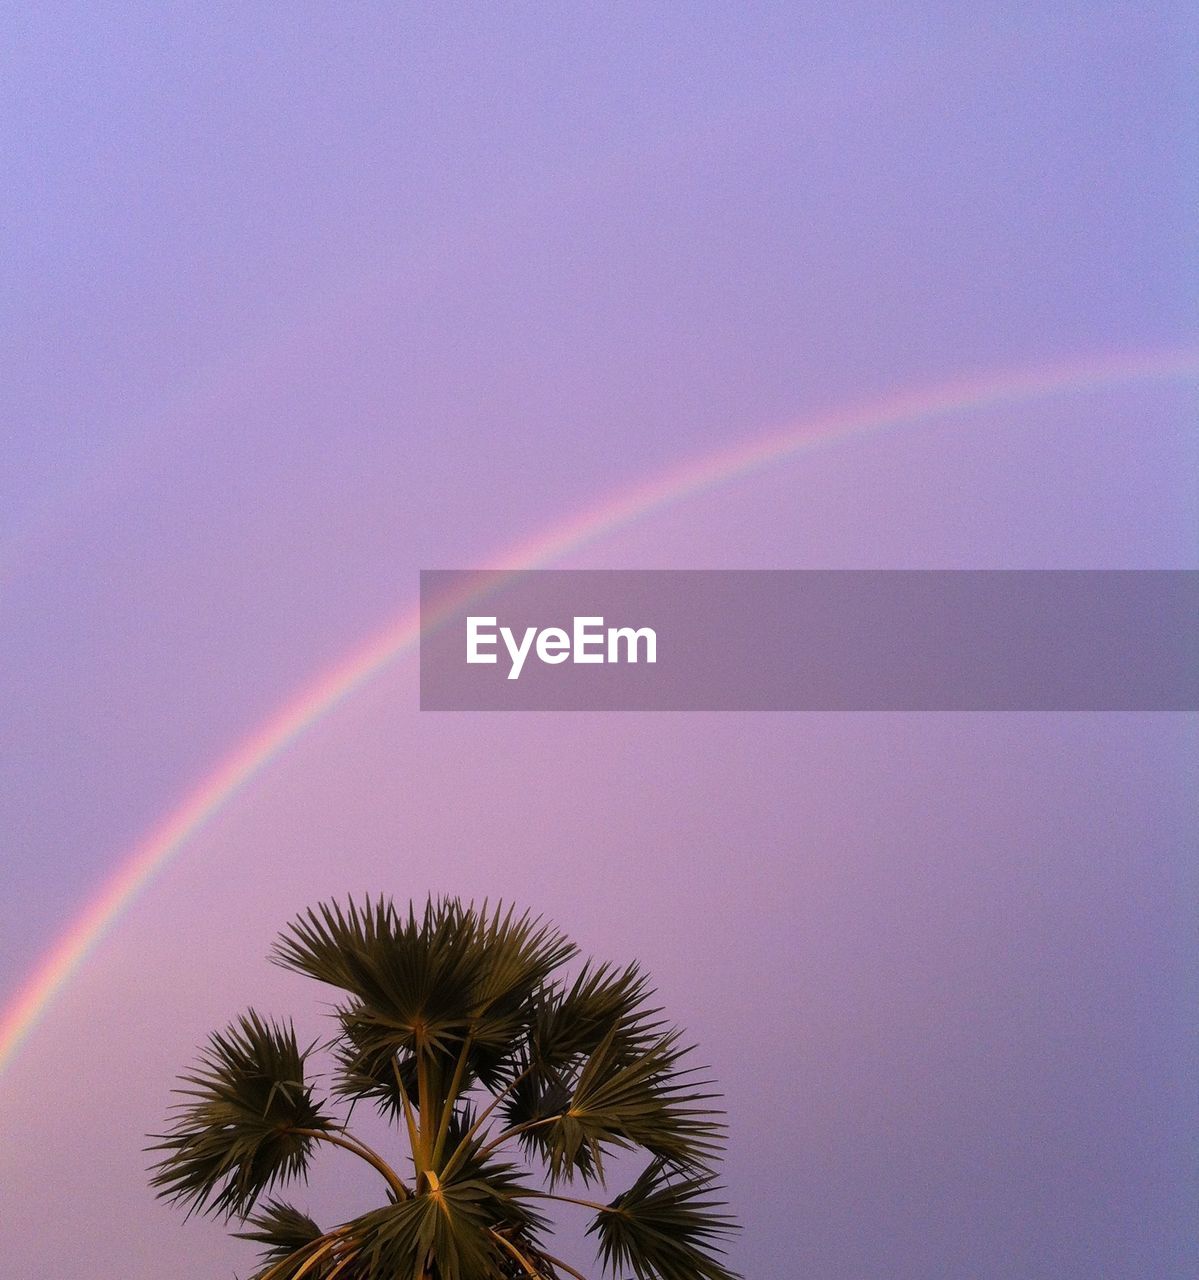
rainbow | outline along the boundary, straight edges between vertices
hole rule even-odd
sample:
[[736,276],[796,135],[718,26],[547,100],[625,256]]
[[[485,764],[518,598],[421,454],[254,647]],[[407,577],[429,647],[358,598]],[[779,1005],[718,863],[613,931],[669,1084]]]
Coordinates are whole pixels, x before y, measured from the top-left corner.
[[[516,573],[553,562],[652,511],[785,458],[838,442],[982,409],[1109,386],[1199,379],[1199,349],[1191,348],[1127,355],[1114,355],[951,382],[931,388],[904,392],[693,459],[608,499],[497,556],[484,567]],[[234,751],[156,827],[148,833],[39,962],[0,1016],[0,1075],[5,1071],[55,998],[142,891],[208,821],[242,791],[296,740],[417,642],[421,632],[420,614],[410,609],[373,638],[303,690]]]

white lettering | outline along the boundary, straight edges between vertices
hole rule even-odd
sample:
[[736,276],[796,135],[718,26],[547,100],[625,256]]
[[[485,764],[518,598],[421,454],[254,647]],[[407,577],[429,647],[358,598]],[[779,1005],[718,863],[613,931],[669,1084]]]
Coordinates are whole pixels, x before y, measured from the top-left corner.
[[566,661],[571,655],[571,637],[562,629],[555,627],[543,629],[537,638],[537,655],[541,661],[555,665]]
[[493,664],[497,662],[497,654],[485,654],[480,652],[480,645],[494,645],[496,641],[495,633],[485,634],[481,632],[481,626],[489,624],[493,627],[497,620],[495,617],[469,616],[467,620],[467,662],[473,664]]
[[526,627],[518,640],[513,628],[502,626],[496,630],[497,617],[467,616],[467,662],[471,664],[495,664],[498,660],[496,653],[483,650],[496,647],[501,639],[510,659],[509,680],[519,679],[529,655],[535,652],[538,659],[547,665],[556,665],[569,661],[584,664],[656,662],[656,633],[653,628],[611,627],[604,630],[603,616],[575,616],[570,631],[554,626],[544,628]]
[[537,627],[527,627],[519,646],[515,644],[515,636],[510,628],[500,627],[500,634],[504,641],[512,662],[508,676],[509,681],[518,679],[524,663],[533,644],[537,631]]
[[[573,655],[575,663],[604,663],[603,646],[604,636],[601,630],[588,631],[589,626],[600,628],[603,624],[603,616],[576,616],[573,621]],[[599,646],[597,651],[589,652],[587,647],[589,643]]]
[[646,663],[651,664],[656,663],[656,632],[650,628],[633,629],[626,627],[609,628],[607,635],[607,662],[612,663],[620,662],[620,640],[624,640],[626,644],[626,662],[634,664],[638,663],[638,641],[644,639],[646,644]]

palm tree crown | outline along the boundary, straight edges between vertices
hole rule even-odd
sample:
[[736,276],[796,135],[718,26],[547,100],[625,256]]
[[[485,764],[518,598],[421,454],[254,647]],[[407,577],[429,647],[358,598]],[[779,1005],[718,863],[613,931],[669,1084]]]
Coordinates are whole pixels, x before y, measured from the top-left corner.
[[[420,913],[381,899],[361,905],[324,904],[296,918],[278,938],[273,961],[340,989],[330,1075],[322,1097],[293,1027],[248,1012],[211,1040],[177,1091],[182,1099],[152,1150],[162,1153],[151,1174],[159,1194],[189,1209],[240,1221],[239,1235],[264,1247],[254,1280],[554,1280],[586,1277],[546,1249],[550,1224],[542,1211],[557,1200],[587,1207],[600,1261],[614,1276],[631,1270],[639,1280],[735,1280],[721,1259],[721,1242],[736,1226],[717,1199],[713,1168],[723,1146],[723,1116],[678,1030],[662,1020],[642,971],[586,962],[571,979],[561,973],[578,949],[551,925],[515,911],[431,898]],[[281,1184],[305,1178],[312,1155],[322,1143],[346,1149],[373,1167],[386,1185],[384,1204],[325,1230],[303,1212],[269,1195]],[[407,1141],[406,1161],[387,1159],[351,1133],[332,1106],[339,1100],[350,1107],[366,1099],[393,1122]],[[609,1200],[597,1195],[617,1154],[639,1152],[648,1162],[629,1187]],[[581,1183],[588,1196],[564,1194]]]

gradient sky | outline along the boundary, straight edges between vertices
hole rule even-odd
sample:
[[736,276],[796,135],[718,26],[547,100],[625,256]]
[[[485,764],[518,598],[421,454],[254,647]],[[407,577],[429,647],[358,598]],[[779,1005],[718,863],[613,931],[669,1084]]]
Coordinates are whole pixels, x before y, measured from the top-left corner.
[[[10,995],[143,835],[272,713],[415,600],[420,567],[468,567],[659,471],[832,409],[980,373],[1199,344],[1194,243],[1196,29],[1189,5],[468,6],[438,15],[411,7],[67,5],[0,18],[0,379],[0,1001]],[[0,1079],[0,1250],[12,1275],[226,1276],[250,1271],[251,1250],[152,1201],[139,1148],[199,1040],[250,1002],[318,1028],[321,995],[264,962],[273,933],[300,906],[346,892],[501,894],[548,914],[598,957],[642,959],[728,1092],[730,1196],[746,1227],[733,1259],[743,1273],[837,1280],[1183,1278],[1196,1273],[1195,718],[1181,715],[420,715],[409,655],[315,727],[199,833],[90,957]],[[1199,520],[1193,387],[1180,383],[1086,389],[832,445],[663,508],[573,554],[565,564],[600,567],[1195,567]],[[334,1159],[303,1200],[329,1221],[374,1190]]]

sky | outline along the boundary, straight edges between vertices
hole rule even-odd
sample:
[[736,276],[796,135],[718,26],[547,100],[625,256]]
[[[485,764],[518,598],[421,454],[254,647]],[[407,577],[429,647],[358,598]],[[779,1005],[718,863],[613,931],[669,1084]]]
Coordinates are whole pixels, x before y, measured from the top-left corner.
[[[6,1007],[139,845],[272,717],[415,606],[419,570],[487,564],[688,463],[851,408],[968,379],[1164,352],[1189,353],[1190,376],[1075,386],[834,440],[665,502],[556,556],[560,567],[1196,568],[1195,18],[1183,4],[457,6],[97,5],[7,11],[0,20],[0,386],[0,1008]],[[1196,1272],[1195,727],[1193,715],[421,714],[411,648],[310,726],[192,834],[88,954],[0,1073],[0,1242],[13,1274],[247,1275],[253,1250],[152,1199],[142,1135],[161,1127],[173,1081],[208,1032],[250,1004],[319,1030],[323,995],[265,962],[273,935],[304,905],[348,893],[503,895],[552,918],[597,958],[641,959],[723,1087],[729,1109],[728,1198],[745,1226],[731,1257],[739,1272],[833,1279],[1184,1277]],[[355,1211],[374,1190],[335,1159],[300,1197],[326,1219]]]

